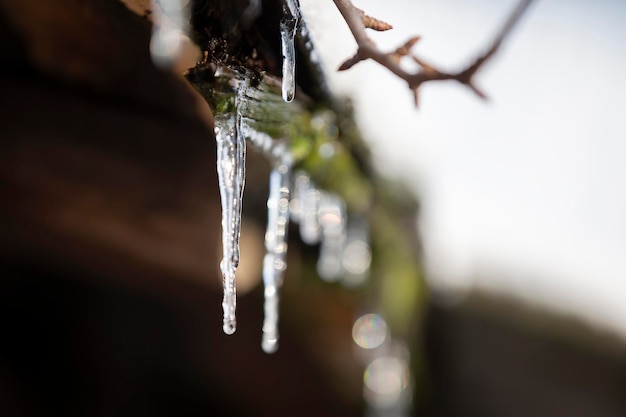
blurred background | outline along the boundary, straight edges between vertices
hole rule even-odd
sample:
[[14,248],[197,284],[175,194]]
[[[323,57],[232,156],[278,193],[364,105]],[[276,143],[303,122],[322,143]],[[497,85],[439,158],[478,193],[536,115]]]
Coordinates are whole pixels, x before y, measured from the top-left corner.
[[[0,414],[26,416],[190,415],[249,416],[626,416],[625,286],[626,264],[626,175],[621,159],[625,129],[618,116],[626,96],[623,82],[626,6],[618,1],[536,1],[497,56],[479,74],[478,83],[490,98],[486,103],[453,82],[423,86],[417,110],[406,86],[376,64],[364,61],[345,73],[335,72],[340,63],[355,52],[355,43],[331,1],[300,0],[329,90],[353,108],[355,123],[370,149],[375,174],[362,159],[355,163],[377,190],[375,202],[381,206],[369,218],[372,269],[365,285],[352,288],[320,280],[315,270],[318,248],[304,245],[292,231],[281,313],[279,352],[268,356],[260,348],[264,290],[260,288],[269,163],[252,149],[249,158],[239,279],[238,331],[229,338],[221,330],[220,219],[211,110],[179,75],[195,62],[198,50],[190,47],[191,60],[170,71],[155,67],[150,54],[153,15],[149,1],[69,0],[60,5],[30,0],[0,0],[0,87],[2,91],[0,187],[0,285]],[[414,52],[445,70],[460,68],[483,50],[517,2],[362,0],[355,5],[395,26],[391,31],[371,35],[383,50],[396,48],[412,35],[423,35]],[[280,1],[266,0],[257,23],[279,57]],[[240,12],[250,4],[246,0],[197,2],[200,11]],[[300,70],[298,95],[322,103],[313,74]],[[353,124],[338,119],[332,127],[352,139]],[[301,46],[297,68],[305,68],[310,58]],[[345,144],[335,137],[330,141],[335,157]],[[220,22],[239,33],[238,20]]]
[[[332,42],[333,47],[320,47],[332,89],[353,97],[360,125],[373,150],[380,170],[404,180],[420,198],[422,208],[418,222],[422,234],[430,284],[450,300],[475,289],[507,294],[542,307],[574,315],[625,337],[626,305],[623,298],[626,291],[626,171],[621,157],[626,153],[626,130],[619,115],[626,101],[626,84],[619,79],[626,69],[626,5],[615,0],[590,4],[580,1],[543,0],[535,3],[501,52],[479,73],[479,84],[489,96],[489,102],[478,101],[469,90],[453,82],[425,85],[418,110],[411,105],[412,95],[402,81],[374,62],[362,62],[351,71],[339,73],[334,71],[355,48],[349,32],[330,5],[312,24],[321,45]],[[392,50],[415,34],[423,36],[413,52],[430,63],[452,70],[463,67],[485,49],[517,2],[457,1],[363,1],[358,5],[369,13],[394,25],[393,31],[371,34],[381,49]],[[323,7],[310,1],[301,2],[315,14]]]

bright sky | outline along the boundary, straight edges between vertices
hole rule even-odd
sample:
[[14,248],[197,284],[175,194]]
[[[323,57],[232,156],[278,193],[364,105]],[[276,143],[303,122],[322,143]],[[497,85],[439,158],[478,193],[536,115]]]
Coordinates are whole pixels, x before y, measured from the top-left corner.
[[[419,223],[424,241],[432,286],[459,293],[475,287],[507,293],[556,309],[581,315],[591,321],[614,329],[626,336],[626,125],[620,115],[626,108],[626,1],[537,0],[502,52],[479,74],[479,85],[492,97],[488,104],[479,100],[468,90],[453,84],[431,84],[422,89],[420,108],[415,110],[407,87],[374,63],[363,63],[340,75],[331,70],[354,53],[355,45],[330,1],[300,0],[327,67],[332,89],[353,96],[363,131],[372,144],[382,171],[405,179],[419,195],[423,209]],[[396,26],[392,31],[372,35],[382,49],[394,49],[414,33],[424,36],[415,49],[422,58],[452,70],[468,62],[485,46],[517,1],[457,0],[355,0],[356,5]]]

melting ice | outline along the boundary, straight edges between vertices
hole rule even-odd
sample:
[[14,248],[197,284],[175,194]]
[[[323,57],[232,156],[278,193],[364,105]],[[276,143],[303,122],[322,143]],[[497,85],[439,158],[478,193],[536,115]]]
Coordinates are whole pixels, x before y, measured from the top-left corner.
[[223,278],[223,286],[224,294],[222,306],[224,314],[223,321],[223,329],[226,334],[233,334],[236,329],[236,295],[235,272],[239,262],[239,242],[243,193],[245,181],[245,160],[246,150],[245,137],[238,132],[236,120],[232,117],[217,117],[215,121],[215,130],[217,145],[217,167],[222,209],[222,235],[223,257],[220,266]]
[[[300,236],[303,242],[310,245],[320,243],[320,252],[317,265],[317,271],[321,278],[328,281],[336,281],[345,276],[346,269],[345,265],[347,233],[347,218],[345,204],[341,198],[333,194],[319,190],[305,172],[297,171],[294,183],[294,197],[292,201],[292,218],[294,222],[299,223]],[[366,242],[367,231],[358,236],[358,241],[364,248],[357,255],[367,253],[369,256],[369,247]],[[365,270],[370,266],[368,258],[360,274],[365,274]],[[349,261],[354,264],[354,258]],[[352,254],[353,250],[347,253]],[[346,285],[351,285],[346,281]]]
[[[266,254],[264,258],[263,268],[264,296],[264,315],[262,347],[265,352],[272,353],[276,351],[278,346],[279,291],[282,285],[284,272],[287,266],[287,233],[290,215],[290,196],[292,156],[285,142],[280,140],[275,140],[265,133],[257,131],[248,123],[248,119],[239,113],[238,120],[239,134],[244,137],[270,160],[273,166],[270,174],[269,195],[267,203],[268,217],[265,239]],[[242,95],[238,109],[242,111],[246,107],[245,99]]]
[[[236,113],[215,117],[215,127],[218,159],[217,166],[222,207],[222,234],[223,256],[220,266],[223,277],[223,290],[224,333],[231,334],[236,331],[236,295],[235,272],[239,262],[239,244],[242,204],[245,181],[246,140],[259,150],[272,164],[268,201],[268,219],[265,240],[266,253],[263,265],[263,277],[265,292],[262,349],[268,353],[275,352],[278,346],[279,295],[287,265],[287,231],[290,218],[299,223],[301,238],[307,244],[320,244],[320,257],[318,261],[318,272],[321,277],[329,281],[339,280],[347,271],[360,276],[369,265],[369,258],[362,267],[352,262],[345,263],[346,253],[369,254],[369,247],[347,250],[353,239],[347,236],[347,220],[345,204],[338,196],[318,189],[305,172],[298,172],[292,183],[292,155],[285,140],[274,139],[267,134],[255,129],[256,121],[254,117],[255,91],[250,86],[247,77],[237,81]],[[363,243],[362,237],[356,236],[359,244]]]
[[235,271],[239,261],[239,240],[243,191],[245,180],[245,169],[246,139],[269,159],[273,166],[270,175],[270,190],[267,203],[268,217],[265,239],[266,254],[263,261],[264,303],[264,314],[262,347],[265,352],[274,353],[278,347],[279,295],[287,262],[287,231],[290,218],[299,224],[301,239],[308,244],[320,244],[320,254],[317,266],[319,276],[328,281],[335,281],[346,275],[355,275],[351,283],[347,278],[345,284],[354,286],[361,282],[368,267],[370,254],[365,229],[356,226],[362,233],[348,232],[345,204],[338,196],[318,189],[307,174],[301,171],[297,172],[294,181],[293,201],[290,202],[292,181],[291,174],[292,156],[285,141],[273,139],[265,133],[255,130],[244,115],[246,107],[246,86],[242,85],[237,100],[237,115],[216,118],[216,135],[218,147],[218,171],[223,211],[222,220],[224,256],[221,265],[224,289],[224,331],[231,335],[236,329],[235,311],[236,305]]
[[296,63],[295,56],[295,37],[298,27],[300,19],[300,6],[298,0],[285,0],[283,7],[283,18],[280,23],[281,42],[283,59],[282,78],[282,97],[287,102],[291,102],[295,95],[295,67]]
[[295,196],[293,204],[294,208],[293,213],[293,218],[295,222],[299,223],[299,228],[300,236],[303,242],[310,245],[318,243],[321,235],[318,215],[319,205],[321,194],[319,190],[315,187],[306,173],[299,171],[296,176],[294,192]]
[[267,203],[268,211],[268,219],[265,239],[266,253],[263,266],[263,278],[265,289],[264,294],[265,298],[262,349],[269,354],[275,352],[278,346],[279,289],[282,285],[284,272],[287,265],[286,259],[287,253],[287,234],[290,210],[289,205],[291,178],[291,158],[288,153],[284,153],[284,158],[274,166],[270,175],[270,191]]

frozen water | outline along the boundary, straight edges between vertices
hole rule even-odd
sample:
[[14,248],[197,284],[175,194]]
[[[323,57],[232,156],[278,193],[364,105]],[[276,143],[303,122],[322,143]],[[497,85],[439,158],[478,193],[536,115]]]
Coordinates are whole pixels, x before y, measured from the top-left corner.
[[295,187],[296,201],[294,205],[296,209],[294,218],[295,217],[299,223],[299,230],[302,241],[307,244],[312,245],[318,243],[320,239],[320,227],[318,213],[321,193],[314,185],[307,174],[303,172],[299,172],[295,182]]
[[[321,242],[318,270],[321,277],[329,281],[339,280],[346,268],[359,275],[363,273],[363,262],[359,263],[363,253],[369,254],[368,248],[355,247],[350,252],[356,255],[350,263],[342,264],[346,245],[346,220],[345,203],[337,196],[319,190],[305,172],[298,172],[293,183],[291,172],[293,157],[285,139],[276,139],[255,128],[260,125],[257,110],[259,90],[250,86],[250,79],[245,77],[233,79],[232,87],[237,89],[235,114],[216,115],[215,122],[218,159],[217,165],[222,206],[222,234],[223,256],[220,266],[223,277],[224,298],[222,303],[224,314],[224,332],[231,335],[236,329],[236,287],[235,272],[239,263],[239,243],[245,175],[246,141],[260,151],[272,164],[270,176],[270,190],[267,203],[268,219],[265,240],[266,253],[263,264],[263,277],[265,294],[262,348],[267,353],[275,352],[278,347],[279,334],[278,328],[280,293],[287,264],[287,234],[291,211],[293,208],[293,220],[299,223],[302,240],[310,245]],[[290,203],[292,185],[294,186],[294,201]],[[364,239],[360,236],[358,242],[363,243]],[[293,6],[294,2],[287,2]]]
[[293,194],[291,200],[291,220],[295,223],[300,223],[303,216],[303,212],[304,204],[303,200],[304,198],[304,194],[310,183],[310,179],[308,175],[303,171],[296,171],[295,174],[294,187]]
[[254,147],[261,151],[273,164],[273,168],[270,174],[269,195],[267,203],[268,217],[265,239],[266,254],[264,258],[263,269],[263,278],[265,289],[264,316],[262,346],[263,350],[268,353],[274,353],[278,347],[279,290],[282,285],[284,272],[287,265],[286,259],[287,253],[287,235],[290,213],[290,196],[292,156],[286,144],[280,140],[274,140],[268,135],[253,128],[242,118],[240,124],[240,131]]
[[238,133],[236,120],[231,116],[216,117],[215,124],[215,130],[217,145],[217,167],[222,210],[222,236],[223,258],[220,264],[223,280],[224,297],[222,305],[224,314],[223,323],[223,329],[226,334],[233,334],[236,329],[236,295],[235,272],[239,262],[239,238],[240,234],[242,201],[245,178],[245,160],[246,148],[244,136]]
[[287,265],[286,259],[287,251],[287,237],[290,209],[289,203],[291,180],[291,159],[288,153],[284,153],[284,158],[272,170],[270,174],[270,191],[267,203],[268,211],[268,219],[265,239],[266,253],[263,268],[263,279],[265,287],[265,297],[262,348],[266,353],[273,353],[278,346],[279,290],[283,282],[283,275]]
[[295,55],[295,38],[301,16],[300,15],[300,8],[298,0],[285,0],[283,7],[283,18],[280,23],[281,42],[283,59],[282,78],[282,93],[283,99],[287,102],[291,102],[295,95],[295,68],[296,64]]
[[258,131],[252,126],[252,120],[242,116],[248,105],[247,92],[240,90],[238,110],[239,112],[237,125],[241,136],[245,138],[271,162],[273,166],[270,175],[269,194],[267,203],[268,217],[265,239],[266,254],[264,258],[263,269],[263,278],[265,289],[265,297],[262,347],[265,352],[274,353],[278,347],[279,291],[282,285],[284,272],[286,268],[287,242],[287,235],[290,213],[290,196],[292,155],[284,140],[275,140],[264,132]]
[[265,299],[264,306],[264,317],[262,343],[262,348],[265,353],[275,353],[278,347],[278,289],[274,286],[266,286],[264,294]]
[[[265,243],[267,251],[275,254],[274,265],[285,256],[287,249],[287,229],[289,218],[289,204],[291,173],[291,169],[289,163],[283,163],[271,170],[270,177],[270,194],[267,202],[268,212],[268,220],[265,238]],[[265,281],[266,285],[271,282]]]
[[317,270],[320,277],[328,281],[335,281],[343,276],[345,256],[350,255],[347,266],[352,269],[353,273],[358,274],[357,280],[366,273],[366,269],[369,268],[369,259],[370,255],[366,231],[354,235],[354,244],[346,254],[346,228],[347,218],[344,200],[333,194],[321,191],[315,186],[306,172],[298,171],[295,176],[294,187],[294,197],[292,201],[292,220],[299,224],[300,235],[303,242],[312,245],[320,242],[320,254],[317,265]]

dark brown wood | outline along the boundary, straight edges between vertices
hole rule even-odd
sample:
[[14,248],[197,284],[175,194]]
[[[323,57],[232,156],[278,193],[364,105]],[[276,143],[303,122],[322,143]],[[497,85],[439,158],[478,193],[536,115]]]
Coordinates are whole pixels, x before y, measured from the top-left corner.
[[219,203],[214,169],[215,151],[210,121],[203,121],[197,110],[197,99],[180,79],[153,67],[148,53],[149,25],[116,2],[69,2],[58,8],[27,2],[9,2],[3,6],[8,26],[19,32],[14,43],[24,45],[22,63],[10,62],[17,70],[5,73],[0,82],[5,100],[2,131],[2,217],[8,230],[17,234],[10,242],[24,235],[23,244],[42,251],[122,271],[128,266],[135,270],[141,266],[204,283],[216,265],[219,228]]

